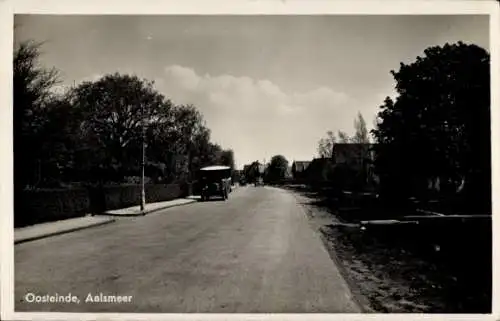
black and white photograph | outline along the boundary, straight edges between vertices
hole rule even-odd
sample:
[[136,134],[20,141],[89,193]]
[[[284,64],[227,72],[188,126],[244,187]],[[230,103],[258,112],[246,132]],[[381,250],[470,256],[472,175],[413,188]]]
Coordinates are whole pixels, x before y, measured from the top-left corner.
[[492,49],[491,15],[486,11],[469,13],[361,14],[169,14],[85,14],[15,13],[13,17],[12,69],[13,195],[12,305],[15,313],[26,313],[277,314],[493,314],[492,139]]

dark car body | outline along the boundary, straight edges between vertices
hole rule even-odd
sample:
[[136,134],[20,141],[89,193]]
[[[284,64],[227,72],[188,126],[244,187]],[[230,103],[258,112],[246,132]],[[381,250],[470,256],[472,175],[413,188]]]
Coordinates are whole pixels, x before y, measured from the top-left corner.
[[200,169],[201,183],[201,200],[204,201],[209,199],[215,196],[227,200],[232,188],[231,171],[230,167],[224,166],[208,166]]

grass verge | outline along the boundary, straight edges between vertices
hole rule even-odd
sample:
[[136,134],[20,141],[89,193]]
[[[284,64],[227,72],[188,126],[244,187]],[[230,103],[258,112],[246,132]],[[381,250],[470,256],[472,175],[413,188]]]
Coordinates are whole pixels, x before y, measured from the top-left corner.
[[491,313],[492,288],[491,223],[479,225],[449,224],[437,226],[402,227],[397,226],[377,228],[364,231],[356,224],[350,224],[335,216],[335,209],[330,206],[317,205],[330,203],[318,199],[316,194],[300,192],[296,194],[299,201],[306,209],[308,217],[314,228],[321,232],[323,241],[332,258],[340,267],[346,281],[354,288],[353,292],[362,298],[361,302],[366,302],[365,310],[383,313]]

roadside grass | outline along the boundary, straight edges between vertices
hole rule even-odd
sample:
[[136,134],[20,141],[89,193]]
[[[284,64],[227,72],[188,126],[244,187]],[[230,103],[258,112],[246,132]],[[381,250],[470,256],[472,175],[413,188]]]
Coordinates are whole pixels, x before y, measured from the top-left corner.
[[464,249],[463,254],[447,259],[443,259],[440,253],[433,253],[429,250],[412,249],[404,244],[400,245],[382,240],[376,235],[367,235],[355,228],[342,226],[329,226],[322,229],[325,243],[331,255],[335,255],[342,263],[349,278],[359,286],[362,295],[366,296],[371,304],[371,308],[378,312],[441,313],[491,313],[491,263],[468,259],[469,254],[475,249]]
[[[337,203],[321,194],[307,189],[290,188],[297,196],[301,204],[305,206],[308,217],[313,224],[321,233],[324,243],[332,258],[340,264],[344,277],[359,295],[363,296],[368,305],[365,310],[384,313],[491,313],[492,287],[492,264],[491,221],[469,222],[434,222],[430,224],[374,226],[364,230],[355,222],[338,216]],[[369,217],[372,213],[360,214]]]

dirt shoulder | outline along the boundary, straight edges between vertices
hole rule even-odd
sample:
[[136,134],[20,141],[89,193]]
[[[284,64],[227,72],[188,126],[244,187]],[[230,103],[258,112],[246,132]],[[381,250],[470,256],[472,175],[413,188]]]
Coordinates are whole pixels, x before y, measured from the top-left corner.
[[[312,227],[321,234],[324,244],[333,260],[339,265],[344,277],[366,312],[393,313],[491,313],[491,263],[487,264],[488,260],[471,262],[467,256],[442,259],[438,250],[435,254],[427,249],[418,252],[413,248],[409,248],[402,242],[364,231],[355,223],[343,221],[335,215],[335,209],[330,206],[325,206],[326,202],[312,192],[292,190],[300,204],[304,206]],[[470,248],[463,248],[464,252],[471,252]]]

